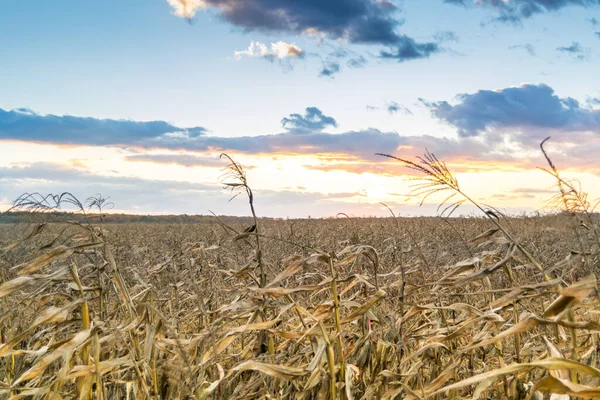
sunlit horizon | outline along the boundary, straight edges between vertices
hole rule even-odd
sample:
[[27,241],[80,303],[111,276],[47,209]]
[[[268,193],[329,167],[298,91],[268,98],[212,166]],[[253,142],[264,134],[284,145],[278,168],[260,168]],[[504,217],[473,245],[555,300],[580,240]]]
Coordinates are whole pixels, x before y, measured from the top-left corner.
[[150,215],[189,214],[249,215],[246,200],[232,198],[222,184],[223,168],[228,164],[218,156],[226,152],[244,167],[251,187],[256,193],[258,216],[277,217],[388,216],[384,203],[402,216],[437,215],[444,195],[430,197],[421,208],[419,198],[410,198],[412,179],[420,176],[394,160],[374,155],[382,153],[413,160],[430,150],[449,167],[467,194],[482,203],[510,213],[551,212],[548,202],[557,192],[553,178],[541,169],[549,167],[538,145],[547,137],[546,150],[564,178],[578,180],[591,201],[600,197],[600,88],[597,84],[597,65],[600,46],[600,6],[565,0],[551,7],[540,1],[531,13],[518,2],[456,1],[409,2],[364,0],[334,1],[330,4],[253,1],[234,3],[225,0],[132,2],[125,5],[115,0],[86,5],[71,0],[55,4],[39,3],[33,11],[26,4],[10,3],[0,15],[0,36],[5,41],[0,72],[0,210],[8,210],[22,193],[56,194],[68,191],[83,199],[98,193],[111,198],[115,212]]

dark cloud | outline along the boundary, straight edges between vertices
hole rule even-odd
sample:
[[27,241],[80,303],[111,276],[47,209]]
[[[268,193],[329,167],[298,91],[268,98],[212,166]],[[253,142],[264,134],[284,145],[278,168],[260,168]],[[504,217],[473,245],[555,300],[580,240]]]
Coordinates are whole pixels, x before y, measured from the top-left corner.
[[398,40],[399,36],[396,30],[403,22],[395,16],[397,8],[391,1],[365,0],[280,0],[276,1],[270,0],[206,0],[207,4],[219,10],[220,17],[234,25],[248,31],[270,31],[303,34],[309,32],[317,32],[325,34],[333,39],[347,38],[351,43],[394,45]]
[[473,94],[463,94],[458,96],[459,104],[452,105],[445,101],[437,102],[423,102],[426,106],[430,108],[432,115],[444,122],[457,128],[461,137],[477,136],[490,129],[497,128],[501,130],[511,128],[536,128],[569,131],[592,131],[600,134],[600,110],[596,110],[583,106],[576,100],[570,97],[564,98],[558,97],[552,88],[543,84],[537,85],[525,84],[518,87],[512,87],[496,91],[486,90],[481,90]]
[[412,114],[411,110],[404,106],[396,102],[388,102],[386,106],[387,110],[389,114],[395,114],[399,112],[401,112],[405,114],[412,115]]
[[524,44],[510,46],[509,49],[513,50],[516,49],[524,49],[530,56],[534,56],[536,55],[536,51],[533,45],[532,45],[528,43],[524,43]]
[[393,46],[391,50],[382,50],[380,53],[380,57],[384,59],[391,59],[399,62],[403,62],[418,59],[427,58],[432,54],[440,51],[439,44],[431,42],[427,43],[418,43],[412,38],[405,36],[400,36],[398,42]]
[[493,8],[498,11],[500,15],[497,20],[510,23],[518,23],[523,19],[527,19],[539,14],[550,12],[556,12],[568,6],[592,7],[600,5],[600,0],[512,0],[508,1],[496,0],[444,0],[445,3],[453,4],[468,7],[475,5]]
[[600,25],[600,21],[598,19],[594,18],[589,18],[587,21],[591,23],[593,26],[597,26]]
[[299,133],[319,132],[328,127],[337,127],[337,121],[332,117],[324,115],[322,111],[315,107],[307,107],[304,116],[296,113],[292,114],[282,119],[281,123],[283,127],[290,132]]
[[202,137],[208,130],[202,127],[186,128],[178,127],[164,121],[158,121],[140,122],[136,121],[86,118],[72,116],[40,115],[28,109],[21,108],[9,111],[0,109],[0,139],[13,139],[26,141],[49,142],[61,144],[119,145],[146,145],[185,139],[192,141]]
[[[319,33],[335,40],[343,39],[355,44],[382,45],[393,49],[382,53],[392,58],[399,59],[403,61],[427,57],[438,50],[436,43],[418,43],[413,39],[399,33],[398,29],[404,22],[398,15],[398,7],[391,0],[228,0],[202,0],[203,4],[218,10],[218,15],[224,20],[246,31],[273,32],[299,34],[312,34]],[[169,0],[176,15],[189,19],[199,9],[198,0]]]
[[600,30],[599,32],[595,32],[595,34],[600,40]]

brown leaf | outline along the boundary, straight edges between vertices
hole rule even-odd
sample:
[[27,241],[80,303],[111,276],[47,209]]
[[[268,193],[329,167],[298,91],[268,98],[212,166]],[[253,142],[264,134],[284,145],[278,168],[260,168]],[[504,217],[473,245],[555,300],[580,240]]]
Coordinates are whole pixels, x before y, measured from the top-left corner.
[[242,371],[251,370],[258,371],[278,379],[285,380],[293,380],[308,374],[308,371],[302,368],[293,367],[274,364],[268,364],[250,360],[237,365],[230,371]]

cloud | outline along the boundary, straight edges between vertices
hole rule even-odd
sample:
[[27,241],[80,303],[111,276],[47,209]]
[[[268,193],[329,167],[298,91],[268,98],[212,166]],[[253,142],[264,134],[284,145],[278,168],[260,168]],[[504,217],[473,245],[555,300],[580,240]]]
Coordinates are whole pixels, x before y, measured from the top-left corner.
[[575,59],[579,60],[583,60],[586,58],[588,51],[581,46],[580,43],[576,42],[572,42],[572,44],[568,46],[560,47],[559,46],[556,50],[563,53],[571,54]]
[[329,78],[333,77],[336,73],[340,72],[340,65],[337,61],[327,60],[323,62],[323,66],[320,72],[319,76],[324,77],[329,77]]
[[591,23],[593,26],[597,26],[600,25],[600,21],[598,19],[594,18],[590,18],[586,20]]
[[[147,162],[157,164],[164,164],[179,165],[187,167],[224,167],[224,161],[216,154],[212,156],[207,155],[179,154],[135,154],[137,155],[126,156],[124,160],[131,162]],[[247,166],[245,166],[246,169],[251,169]]]
[[350,53],[350,51],[346,48],[338,48],[328,54],[329,56],[334,58],[338,58],[342,59],[347,57]]
[[382,109],[386,110],[391,115],[401,112],[407,115],[413,115],[412,111],[408,108],[394,101],[390,101],[385,103],[381,106],[366,105],[367,111],[374,111]]
[[309,107],[304,114],[292,114],[281,121],[287,132],[283,133],[253,136],[235,137],[209,136],[203,128],[187,129],[174,126],[163,121],[153,122],[120,121],[66,116],[42,115],[23,110],[4,111],[0,109],[0,140],[14,140],[28,142],[49,143],[59,145],[87,145],[127,147],[146,149],[184,150],[190,152],[217,152],[228,151],[252,154],[273,153],[305,154],[326,153],[342,153],[359,155],[372,158],[372,153],[384,151],[393,151],[403,143],[403,137],[394,132],[384,132],[374,129],[333,134],[321,132],[324,128],[337,126],[337,121],[332,117],[326,115],[316,107]]
[[491,197],[500,202],[505,201],[517,200],[526,199],[531,199],[536,198],[536,196],[532,194],[525,193],[515,194],[510,195],[502,193],[497,193],[492,195],[493,196]]
[[599,32],[595,32],[595,34],[600,40],[600,30]]
[[[473,170],[486,167],[487,163],[495,167],[503,163],[507,163],[503,168],[529,168],[536,165],[545,165],[539,154],[539,142],[549,135],[553,136],[552,155],[558,166],[598,171],[597,156],[600,152],[600,108],[595,109],[592,101],[582,105],[572,98],[560,98],[547,85],[522,85],[496,91],[482,90],[472,94],[459,95],[457,103],[439,102],[424,102],[434,117],[458,129],[459,138],[447,138],[424,135],[401,135],[396,132],[384,132],[373,128],[333,134],[322,131],[327,128],[337,126],[337,121],[315,107],[310,107],[302,114],[292,114],[282,120],[286,132],[254,136],[234,137],[221,137],[204,134],[193,137],[186,134],[156,134],[158,138],[136,137],[126,130],[130,125],[119,126],[121,130],[108,135],[100,129],[102,121],[91,118],[79,118],[80,129],[61,131],[61,135],[47,134],[56,130],[56,117],[33,114],[35,125],[28,118],[20,119],[8,129],[0,118],[0,139],[17,141],[75,145],[94,145],[136,149],[137,153],[124,160],[129,162],[140,161],[177,165],[214,167],[218,165],[213,156],[222,152],[251,155],[319,156],[328,160],[321,170],[340,169],[360,173],[370,170],[376,172],[377,168],[367,164],[381,161],[374,153],[396,154],[405,157],[420,155],[426,147],[445,160],[457,162],[461,165],[468,163]],[[96,127],[94,135],[83,134],[87,125]],[[143,154],[144,149],[152,149],[151,154]],[[44,125],[48,117],[48,130]],[[16,111],[29,116],[25,111]],[[181,128],[173,127],[168,130],[176,130]]]
[[440,51],[438,44],[433,42],[425,43],[418,43],[413,39],[406,36],[402,36],[391,50],[382,50],[380,53],[380,57],[384,59],[391,59],[402,62],[419,59],[428,58],[432,54]]
[[404,106],[393,101],[388,103],[387,103],[386,107],[389,114],[395,114],[399,112],[401,112],[405,114],[412,115],[412,114],[411,110]]
[[568,131],[592,131],[600,134],[600,111],[582,105],[576,100],[570,97],[562,98],[556,95],[551,87],[543,84],[538,85],[524,84],[517,87],[512,87],[499,90],[481,90],[473,94],[463,94],[458,96],[459,104],[452,105],[445,101],[424,103],[430,110],[432,115],[442,121],[456,128],[461,137],[477,136],[491,129],[501,129],[535,128]]
[[364,56],[360,55],[360,56],[353,58],[349,59],[347,62],[348,67],[355,68],[361,68],[367,65],[368,61]]
[[210,7],[216,10],[220,18],[247,32],[259,32],[307,35],[320,35],[335,40],[345,40],[354,44],[382,45],[393,49],[382,53],[383,58],[392,58],[404,61],[426,57],[439,50],[436,43],[418,43],[413,39],[397,32],[403,22],[397,15],[398,9],[392,0],[274,0],[168,0],[174,10],[175,14],[189,19],[197,11],[202,8]]
[[517,188],[512,191],[513,193],[530,194],[545,194],[543,195],[552,194],[556,194],[556,189],[547,189],[527,188]]
[[524,44],[510,46],[509,49],[523,49],[532,57],[536,55],[536,51],[533,45],[532,45],[528,43],[524,43]]
[[350,68],[361,68],[366,66],[369,62],[365,56],[346,47],[339,47],[328,53],[326,58],[323,60],[323,66],[322,71],[326,71],[321,73],[321,76],[330,76],[340,71],[340,63],[346,58],[346,65]]
[[206,4],[204,0],[166,0],[172,8],[173,15],[189,20],[191,20],[199,10],[206,8]]
[[[227,193],[223,193],[222,187],[217,184],[206,184],[187,182],[156,180],[148,180],[134,177],[102,176],[52,163],[33,163],[25,166],[5,167],[0,167],[0,191],[12,200],[24,193],[38,192],[43,194],[68,192],[72,193],[81,200],[97,193],[110,197],[116,209],[133,211],[142,210],[146,213],[164,212],[170,210],[176,210],[180,213],[207,213],[206,206],[212,202],[227,201]],[[203,199],[202,203],[197,202],[199,198]]]
[[395,30],[402,22],[393,16],[397,9],[392,2],[376,0],[306,0],[302,1],[292,0],[280,0],[276,2],[269,0],[204,0],[198,1],[182,0],[178,1],[170,0],[170,4],[176,3],[175,10],[181,10],[181,3],[188,5],[186,16],[202,8],[207,6],[217,9],[221,18],[246,31],[265,31],[304,34],[322,33],[333,39],[346,39],[353,43],[392,44],[397,41],[398,35]]
[[434,35],[434,39],[438,42],[457,42],[459,41],[458,37],[456,33],[452,31],[439,31]]
[[[89,196],[99,193],[110,198],[115,205],[114,212],[140,212],[144,214],[166,213],[183,214],[201,214],[208,215],[210,210],[219,215],[234,215],[245,216],[249,215],[247,201],[240,196],[230,202],[231,193],[218,184],[208,184],[183,181],[142,179],[136,177],[104,176],[70,168],[55,163],[33,163],[16,167],[0,167],[0,192],[5,203],[16,199],[24,193],[58,194],[64,192],[70,192],[82,201]],[[254,190],[256,212],[259,216],[278,217],[305,217],[309,215],[316,217],[334,216],[339,212],[362,214],[372,213],[373,205],[366,203],[359,204],[358,198],[365,198],[362,192],[340,192],[324,193],[312,192],[297,188],[293,190],[267,190],[258,188]],[[411,207],[412,211],[419,212],[417,208]]]
[[244,56],[264,58],[271,61],[276,59],[280,60],[288,58],[302,58],[304,55],[304,51],[298,46],[281,41],[270,43],[270,48],[265,44],[256,41],[252,41],[249,46],[248,49],[240,51],[235,51],[234,54],[237,59],[240,59]]
[[100,119],[70,116],[41,115],[30,110],[21,108],[9,111],[0,109],[0,139],[9,139],[40,142],[48,142],[60,144],[121,145],[138,145],[147,146],[185,140],[194,141],[206,134],[208,130],[203,127],[181,128],[164,121],[154,121],[142,122],[127,120]]
[[600,0],[443,0],[446,3],[469,7],[474,5],[479,6],[493,8],[501,14],[496,20],[511,23],[518,23],[523,19],[527,19],[539,14],[550,12],[556,12],[564,8],[571,6],[578,6],[586,8],[600,5]]
[[328,127],[337,127],[337,121],[332,117],[324,115],[322,111],[315,107],[307,107],[304,116],[296,113],[292,114],[282,119],[281,123],[283,127],[290,132],[299,133],[319,132]]

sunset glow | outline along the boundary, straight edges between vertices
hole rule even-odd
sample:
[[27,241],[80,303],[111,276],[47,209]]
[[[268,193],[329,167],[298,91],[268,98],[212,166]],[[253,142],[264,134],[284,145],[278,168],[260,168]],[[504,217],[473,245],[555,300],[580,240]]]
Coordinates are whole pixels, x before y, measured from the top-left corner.
[[[341,212],[358,216],[388,214],[380,201],[407,215],[435,215],[439,197],[431,197],[423,207],[408,197],[415,174],[400,163],[374,154],[383,153],[412,160],[429,150],[446,163],[466,192],[483,202],[511,212],[545,211],[553,194],[553,181],[541,168],[548,167],[538,144],[550,135],[546,149],[565,177],[578,179],[591,198],[600,197],[600,88],[596,85],[600,23],[590,16],[600,10],[571,0],[527,14],[517,4],[481,1],[459,7],[451,1],[425,2],[334,1],[326,11],[318,2],[295,3],[281,1],[277,9],[267,9],[267,1],[251,0],[247,3],[218,0],[194,1],[119,2],[112,0],[96,4],[41,2],[34,12],[25,4],[12,2],[0,14],[0,36],[5,40],[0,71],[0,209],[10,209],[13,200],[24,192],[59,193],[68,191],[84,198],[97,193],[111,197],[117,211],[139,213],[247,214],[246,205],[221,187],[225,162],[218,156],[225,152],[242,165],[257,196],[257,210],[261,216],[284,217],[331,216]],[[323,17],[337,7],[337,18]],[[265,19],[258,19],[254,11],[264,12]]]

